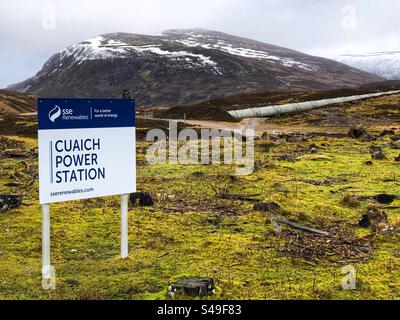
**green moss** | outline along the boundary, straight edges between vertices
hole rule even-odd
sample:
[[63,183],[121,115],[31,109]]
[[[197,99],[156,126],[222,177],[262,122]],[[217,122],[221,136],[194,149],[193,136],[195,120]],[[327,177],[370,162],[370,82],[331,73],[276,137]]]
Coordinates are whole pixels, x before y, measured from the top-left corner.
[[[233,178],[235,166],[153,165],[141,164],[138,169],[138,189],[150,192],[157,199],[155,207],[131,207],[129,213],[129,237],[130,257],[125,260],[119,259],[119,198],[115,197],[68,202],[52,205],[52,262],[57,272],[57,290],[47,292],[41,288],[41,219],[36,182],[29,187],[23,178],[24,187],[15,189],[4,186],[10,181],[9,172],[27,174],[17,159],[1,159],[0,193],[18,193],[23,195],[23,206],[0,214],[0,299],[165,299],[169,280],[182,275],[212,277],[218,289],[213,299],[399,299],[400,273],[399,234],[395,232],[376,236],[373,241],[375,251],[367,262],[351,262],[357,270],[358,281],[356,290],[347,291],[341,288],[341,268],[350,262],[333,263],[326,259],[316,263],[285,254],[279,249],[285,244],[274,235],[267,213],[252,211],[255,202],[219,199],[213,189],[227,188],[231,193],[260,194],[256,198],[261,201],[275,201],[294,218],[301,213],[305,222],[325,229],[341,223],[354,236],[367,235],[370,231],[356,227],[358,219],[365,211],[370,201],[362,200],[354,207],[342,203],[343,196],[350,193],[362,199],[383,192],[400,195],[398,176],[399,164],[390,159],[397,154],[387,146],[389,137],[378,140],[390,160],[375,161],[371,167],[364,164],[369,158],[369,144],[345,138],[341,139],[318,137],[312,139],[320,148],[317,154],[298,153],[299,149],[307,148],[310,142],[288,143],[273,147],[267,157],[263,150],[263,141],[256,141],[256,158],[269,165],[260,165],[253,175]],[[400,220],[399,209],[388,210],[390,224],[398,227]],[[292,163],[277,159],[282,154],[298,154],[298,160]],[[144,160],[146,143],[140,141],[138,159]],[[30,148],[35,148],[36,140],[18,138]],[[37,166],[37,158],[27,159],[28,165]],[[391,205],[400,206],[400,199]]]

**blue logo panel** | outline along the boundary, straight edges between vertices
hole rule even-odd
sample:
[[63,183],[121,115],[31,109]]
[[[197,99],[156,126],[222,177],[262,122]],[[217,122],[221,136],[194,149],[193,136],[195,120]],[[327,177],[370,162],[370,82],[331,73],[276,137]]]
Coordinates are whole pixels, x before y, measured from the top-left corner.
[[135,127],[135,100],[130,99],[57,99],[38,98],[38,130],[61,129],[96,128],[131,127]]

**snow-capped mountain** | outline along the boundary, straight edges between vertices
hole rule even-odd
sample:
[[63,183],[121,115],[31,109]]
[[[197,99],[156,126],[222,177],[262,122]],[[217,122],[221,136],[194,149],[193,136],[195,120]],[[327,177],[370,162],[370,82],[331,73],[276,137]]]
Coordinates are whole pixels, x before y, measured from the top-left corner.
[[383,52],[371,53],[356,55],[341,55],[334,59],[337,61],[359,69],[382,77],[389,80],[400,80],[400,52]]
[[122,33],[105,34],[70,46],[52,56],[35,76],[12,86],[8,89],[54,97],[66,96],[71,97],[119,97],[123,89],[128,89],[137,100],[139,105],[153,105],[190,103],[212,98],[247,92],[265,90],[315,88],[331,88],[357,85],[381,80],[381,78],[328,59],[311,56],[292,50],[219,32],[199,29],[169,30],[156,35],[142,35]]

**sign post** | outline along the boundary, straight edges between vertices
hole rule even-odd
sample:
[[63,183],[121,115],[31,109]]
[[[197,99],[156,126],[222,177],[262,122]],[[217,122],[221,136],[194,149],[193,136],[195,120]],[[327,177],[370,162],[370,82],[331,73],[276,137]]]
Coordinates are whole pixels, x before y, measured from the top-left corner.
[[50,203],[114,195],[121,195],[121,258],[128,258],[128,202],[129,194],[136,191],[135,129],[135,101],[131,99],[46,99],[38,98],[39,182],[39,199],[42,206],[42,277],[44,281],[50,279],[52,271],[50,260]]
[[50,205],[48,204],[42,204],[42,278],[48,280],[49,280],[51,276],[50,259]]
[[127,194],[123,194],[125,195],[121,195],[121,258],[124,259],[128,257],[128,201],[129,195]]

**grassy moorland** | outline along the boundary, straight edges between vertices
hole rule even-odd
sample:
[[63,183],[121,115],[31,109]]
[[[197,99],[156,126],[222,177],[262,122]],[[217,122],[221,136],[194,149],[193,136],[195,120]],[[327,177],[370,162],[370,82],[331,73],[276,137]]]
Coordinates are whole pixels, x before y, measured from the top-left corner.
[[[130,257],[124,261],[119,258],[119,197],[110,197],[62,203],[52,205],[52,261],[57,273],[57,290],[44,291],[41,287],[41,219],[38,193],[36,139],[31,129],[35,124],[29,121],[20,121],[14,128],[9,122],[1,124],[0,153],[24,153],[23,157],[0,157],[0,194],[18,194],[23,196],[22,206],[0,212],[0,299],[167,299],[167,285],[181,275],[212,277],[218,289],[210,299],[400,299],[400,198],[389,204],[378,204],[374,197],[382,192],[400,197],[400,163],[394,160],[400,153],[392,139],[394,134],[379,136],[384,128],[400,132],[399,95],[360,102],[338,110],[332,108],[268,121],[268,126],[301,127],[312,131],[321,126],[342,125],[341,133],[346,132],[354,122],[367,125],[369,133],[377,136],[373,142],[342,135],[308,134],[298,139],[289,134],[255,140],[255,172],[247,176],[236,176],[234,165],[149,165],[145,160],[147,142],[139,141],[137,147],[138,166],[137,173],[137,189],[149,192],[155,200],[154,206],[142,207],[131,204],[129,214],[129,235]],[[273,213],[288,220],[330,232],[327,238],[281,225],[282,231],[279,237],[271,223],[270,213],[252,209],[257,202],[276,202],[281,208]],[[363,228],[358,226],[359,218],[370,209],[386,212],[389,226],[383,232],[379,226]],[[356,290],[342,290],[342,266],[353,265],[358,273]],[[387,159],[371,160],[370,145],[380,146]],[[334,121],[332,113],[342,114],[347,110],[341,124]],[[20,131],[4,130],[8,126]],[[325,126],[322,131],[332,131]]]

